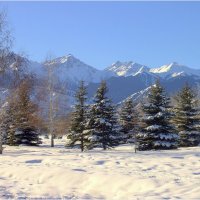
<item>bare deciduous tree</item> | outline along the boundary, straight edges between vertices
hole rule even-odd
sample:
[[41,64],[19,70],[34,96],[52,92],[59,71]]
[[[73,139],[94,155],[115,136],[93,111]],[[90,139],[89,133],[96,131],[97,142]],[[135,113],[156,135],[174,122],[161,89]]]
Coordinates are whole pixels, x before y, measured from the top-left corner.
[[53,114],[54,116],[53,110],[54,112],[53,96],[54,92],[53,94],[53,71],[54,65],[50,62],[51,63],[47,63],[48,69],[48,83],[49,99],[49,129],[51,140],[51,147],[54,147],[54,129],[53,131],[54,127],[54,118]]
[[48,88],[47,89],[48,93],[47,91],[46,97],[48,97],[46,103],[48,103],[48,119],[46,124],[49,131],[50,138],[51,142],[51,147],[54,147],[54,139],[57,134],[57,132],[63,131],[64,123],[66,116],[66,106],[67,102],[66,98],[67,96],[65,90],[66,90],[66,86],[59,78],[58,74],[56,73],[57,71],[57,67],[58,67],[56,63],[52,58],[52,56],[48,56],[50,57],[45,61],[44,66],[47,71],[46,84],[44,84],[44,89]]
[[[4,11],[0,11],[0,76],[2,76],[7,68],[9,67],[9,60],[12,55],[12,53],[10,53],[10,50],[12,46],[12,39],[8,25],[6,14]],[[3,152],[3,134],[1,130],[0,131],[0,154],[4,153]],[[1,100],[1,108],[3,103]],[[2,110],[0,114],[1,116],[2,114]]]

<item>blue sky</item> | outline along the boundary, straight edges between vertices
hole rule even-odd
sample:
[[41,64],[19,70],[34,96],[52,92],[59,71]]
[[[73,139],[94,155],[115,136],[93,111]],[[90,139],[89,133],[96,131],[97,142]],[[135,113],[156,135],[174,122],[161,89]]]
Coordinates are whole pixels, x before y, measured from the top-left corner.
[[43,61],[49,51],[55,56],[62,56],[70,53],[87,63],[100,69],[104,68],[118,60],[125,61],[130,60],[153,67],[157,67],[161,65],[175,61],[196,68],[200,68],[200,2],[5,2],[0,5],[8,11],[8,17],[15,39],[14,50],[18,52],[24,52],[32,59],[38,61]]

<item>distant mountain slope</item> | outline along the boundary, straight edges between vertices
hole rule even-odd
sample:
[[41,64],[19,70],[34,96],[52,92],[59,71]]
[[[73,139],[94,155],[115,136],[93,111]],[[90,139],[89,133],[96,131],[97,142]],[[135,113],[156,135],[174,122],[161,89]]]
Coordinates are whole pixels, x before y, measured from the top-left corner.
[[191,75],[200,76],[200,69],[193,69],[187,66],[176,63],[178,62],[173,62],[169,64],[167,64],[157,68],[150,68],[144,65],[139,64],[131,61],[127,62],[125,62],[117,61],[110,66],[105,69],[105,71],[111,71],[117,75],[120,76],[126,76],[124,77],[130,76],[134,76],[138,74],[139,73],[144,73],[142,72],[148,73],[153,75],[153,74],[159,77],[164,78],[169,78],[179,76]]
[[[124,76],[116,77],[112,77],[106,80],[109,89],[108,94],[109,97],[111,97],[114,103],[118,103],[122,101],[130,95],[134,93],[136,93],[142,90],[143,90],[151,85],[155,82],[156,78],[155,76],[151,76],[150,74],[146,73],[142,73],[134,76],[122,77]],[[99,83],[90,83],[88,86],[88,96],[91,98],[97,89],[99,85]]]
[[121,76],[125,76],[125,77],[129,76],[133,76],[138,74],[139,73],[145,72],[149,72],[150,68],[149,68],[146,66],[136,63],[132,62],[133,61],[127,62],[122,62],[118,61],[114,63],[110,66],[105,69],[105,71],[111,71],[115,73],[116,75]]
[[[165,89],[165,90],[169,96],[173,96],[174,95],[187,83],[195,90],[196,94],[200,97],[200,90],[199,92],[200,84],[200,78],[197,79],[196,76],[191,76],[187,75],[189,76],[180,76],[168,79],[162,79],[160,80],[161,84]],[[150,91],[150,89],[153,84],[150,84],[149,86],[143,89],[133,93],[126,97],[123,101],[119,102],[117,102],[119,105],[125,101],[126,99],[131,98],[135,104],[143,102],[146,100],[147,96]]]
[[76,83],[76,84],[81,80],[85,81],[86,83],[93,82],[99,82],[104,79],[106,79],[112,76],[114,76],[114,73],[105,71],[103,70],[99,70],[91,66],[86,64],[73,56],[74,55],[69,54],[69,55],[57,58],[52,61],[52,63],[55,67],[55,71],[61,80],[66,81],[66,80],[69,81]]
[[162,77],[163,78],[167,78],[180,76],[191,75],[200,76],[200,70],[198,69],[193,69],[188,67],[184,65],[178,64],[177,62],[173,62],[173,63],[166,65],[164,65],[158,68],[154,68],[149,70],[150,72],[158,75]]
[[53,59],[50,63],[38,63],[30,60],[26,63],[28,63],[28,71],[36,74],[38,80],[42,80],[48,77],[48,71],[46,65],[52,65],[53,67],[53,71],[54,81],[58,81],[58,79],[63,88],[64,86],[64,92],[66,92],[68,96],[68,102],[70,105],[74,104],[74,95],[79,83],[82,79],[86,84],[93,83],[97,83],[101,81],[102,80],[106,80],[111,77],[116,75],[112,72],[101,70],[99,70],[91,66],[86,64],[73,56],[73,55],[69,54],[69,55],[64,56]]

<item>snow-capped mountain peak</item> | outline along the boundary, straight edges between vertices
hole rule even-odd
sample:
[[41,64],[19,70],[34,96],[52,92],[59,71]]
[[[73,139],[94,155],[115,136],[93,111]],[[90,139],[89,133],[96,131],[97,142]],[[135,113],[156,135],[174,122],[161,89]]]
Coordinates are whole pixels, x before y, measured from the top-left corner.
[[193,69],[188,67],[184,65],[182,65],[176,62],[172,62],[172,63],[166,65],[160,66],[162,67],[150,69],[150,72],[157,74],[162,77],[164,78],[169,77],[174,77],[182,75],[195,75],[200,76],[200,70],[196,69]]
[[118,61],[114,63],[109,67],[105,69],[107,70],[105,71],[111,71],[118,75],[119,76],[133,76],[137,74],[142,72],[143,71],[147,71],[145,72],[149,71],[149,68],[143,65],[137,63],[131,62],[133,61],[127,62],[122,62]]
[[65,67],[71,68],[72,67],[83,67],[83,66],[85,67],[86,66],[90,68],[93,68],[95,71],[96,69],[88,65],[81,61],[77,58],[72,55],[73,54],[69,54],[67,55],[53,59],[51,62],[51,64],[57,65],[61,65]]
[[165,73],[175,71],[185,70],[183,69],[187,68],[186,66],[182,65],[180,65],[176,62],[172,62],[172,63],[165,65],[162,66],[158,68],[154,68],[150,70],[151,72],[156,73]]
[[64,56],[56,58],[49,62],[45,63],[45,65],[54,65],[54,71],[59,78],[63,81],[67,81],[74,84],[75,83],[76,84],[80,81],[82,80],[86,82],[86,83],[93,82],[99,82],[103,79],[106,79],[112,76],[114,76],[114,73],[102,70],[99,70],[83,62],[77,58],[72,55],[73,54],[69,54]]
[[68,61],[69,63],[70,60],[75,61],[73,60],[78,60],[71,54],[69,54],[65,56],[59,58],[59,61],[60,63],[64,63]]

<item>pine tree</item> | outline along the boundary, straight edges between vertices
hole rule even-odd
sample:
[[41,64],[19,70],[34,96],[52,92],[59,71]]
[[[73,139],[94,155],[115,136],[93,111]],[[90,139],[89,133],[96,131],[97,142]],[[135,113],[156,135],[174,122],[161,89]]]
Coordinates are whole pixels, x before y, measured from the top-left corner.
[[97,91],[95,95],[94,102],[91,109],[91,116],[89,116],[93,119],[90,121],[90,125],[91,137],[90,135],[91,146],[96,147],[101,147],[105,150],[110,147],[113,147],[119,144],[119,135],[118,131],[116,113],[115,108],[112,104],[110,99],[105,95],[108,91],[108,89],[105,81],[102,81],[100,86]]
[[120,112],[120,118],[119,120],[121,128],[122,135],[123,139],[123,143],[133,143],[134,141],[134,133],[135,121],[136,115],[135,117],[134,106],[131,98],[128,98],[123,104],[121,109]]
[[143,125],[141,132],[137,135],[137,139],[139,144],[138,148],[139,150],[164,149],[172,149],[177,148],[177,144],[178,136],[175,132],[174,134],[173,128],[170,122],[171,115],[169,111],[169,99],[166,95],[163,88],[162,87],[159,82],[157,80],[156,84],[151,87],[151,90],[148,96],[148,103],[143,105],[143,109],[144,115],[142,119]]
[[78,144],[80,144],[81,151],[83,151],[88,148],[89,143],[88,136],[88,132],[84,132],[86,128],[86,117],[87,107],[86,102],[87,96],[86,98],[87,93],[86,88],[83,81],[81,81],[80,84],[79,88],[75,96],[77,102],[75,106],[75,109],[72,115],[71,129],[69,135],[68,133],[67,137],[69,141],[67,145],[72,147]]
[[196,96],[194,92],[191,87],[187,84],[186,84],[179,93],[175,96],[176,104],[174,110],[174,116],[173,121],[176,127],[177,132],[179,133],[180,139],[179,145],[182,147],[197,146],[200,142],[200,132],[199,127],[200,121],[199,116],[199,112],[197,108],[197,101]]
[[30,80],[26,79],[24,79],[21,83],[19,87],[16,89],[14,97],[11,101],[7,101],[9,102],[8,114],[9,113],[8,123],[9,125],[8,130],[8,134],[7,143],[10,145],[29,145],[33,146],[37,145],[41,143],[41,141],[39,137],[38,129],[36,125],[39,119],[37,115],[37,105],[31,101],[30,97],[31,89],[31,84]]

